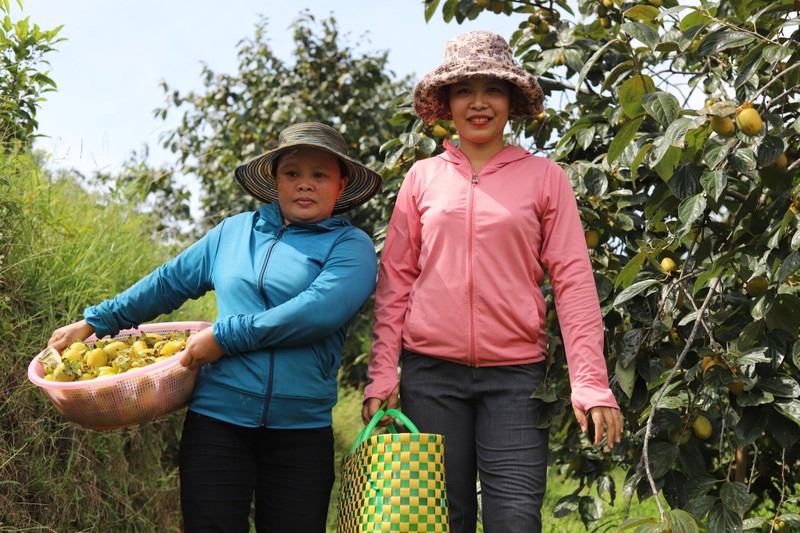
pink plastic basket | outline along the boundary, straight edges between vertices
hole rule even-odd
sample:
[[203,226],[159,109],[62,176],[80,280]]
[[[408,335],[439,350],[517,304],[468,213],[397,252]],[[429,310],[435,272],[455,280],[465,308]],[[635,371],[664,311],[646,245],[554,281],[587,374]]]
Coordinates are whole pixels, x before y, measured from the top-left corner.
[[[59,412],[67,419],[90,429],[107,430],[145,423],[167,415],[186,406],[196,383],[197,372],[188,370],[179,363],[180,356],[174,356],[147,366],[133,369],[117,375],[85,381],[59,382],[45,380],[43,370],[38,361],[41,351],[31,362],[28,368],[28,377],[31,382],[42,388]],[[123,330],[114,339],[123,339],[146,332],[165,334],[175,331],[189,331],[193,333],[212,325],[206,322],[167,322],[141,325],[138,329]],[[89,344],[98,339],[94,335],[85,340]]]

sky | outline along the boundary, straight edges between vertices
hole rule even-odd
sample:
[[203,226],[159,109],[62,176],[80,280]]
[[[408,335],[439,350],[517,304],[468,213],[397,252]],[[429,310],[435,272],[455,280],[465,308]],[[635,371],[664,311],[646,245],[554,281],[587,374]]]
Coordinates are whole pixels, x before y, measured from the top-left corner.
[[183,93],[202,89],[200,74],[203,63],[215,72],[235,73],[237,68],[236,48],[239,41],[254,34],[255,25],[262,14],[268,18],[269,42],[277,57],[290,62],[293,40],[290,25],[305,8],[320,19],[333,15],[348,44],[363,52],[388,52],[389,68],[399,77],[410,75],[416,80],[442,63],[445,41],[459,34],[474,29],[488,29],[509,38],[524,17],[487,14],[460,25],[453,21],[444,24],[440,11],[426,24],[422,0],[294,0],[289,2],[274,0],[42,0],[24,0],[22,10],[12,1],[11,20],[27,17],[45,30],[64,25],[59,35],[67,39],[57,44],[55,51],[47,55],[50,77],[57,83],[57,92],[47,93],[37,116],[41,136],[35,145],[51,155],[47,164],[52,168],[74,168],[88,175],[98,171],[113,173],[121,169],[132,153],[147,145],[150,149],[149,164],[155,165],[172,160],[172,155],[160,148],[159,137],[176,125],[153,117],[153,111],[165,103],[161,80]]

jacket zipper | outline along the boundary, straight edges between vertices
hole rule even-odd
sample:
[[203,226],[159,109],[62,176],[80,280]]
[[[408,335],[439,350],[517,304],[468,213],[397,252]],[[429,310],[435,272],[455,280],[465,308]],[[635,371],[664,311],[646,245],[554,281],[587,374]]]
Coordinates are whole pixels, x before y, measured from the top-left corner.
[[470,352],[468,355],[470,366],[476,366],[477,361],[475,331],[474,310],[474,299],[473,262],[473,242],[475,189],[479,182],[478,174],[473,172],[469,192],[468,211],[467,215],[468,221],[468,248],[467,275],[469,298],[469,316],[470,338]]
[[[262,427],[266,426],[273,387],[274,375],[274,350],[270,348],[269,355],[269,369],[267,379],[262,418],[260,424]],[[273,250],[276,244],[280,241],[286,228],[283,224],[275,240],[270,246],[267,252],[259,277],[259,291],[264,301],[266,308],[269,309],[270,305],[269,300],[264,287],[264,276]]]

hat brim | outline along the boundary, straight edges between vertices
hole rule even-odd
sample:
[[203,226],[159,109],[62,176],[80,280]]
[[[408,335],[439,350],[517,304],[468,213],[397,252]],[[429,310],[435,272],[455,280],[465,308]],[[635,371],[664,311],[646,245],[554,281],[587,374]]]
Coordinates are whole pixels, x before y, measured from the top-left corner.
[[510,82],[517,90],[518,98],[513,99],[508,118],[514,119],[532,117],[537,115],[543,111],[544,94],[535,77],[526,71],[515,67],[499,64],[495,62],[479,62],[470,64],[458,63],[442,65],[422,78],[416,86],[414,96],[414,107],[417,114],[422,120],[453,120],[445,87],[469,78],[495,78]]
[[244,163],[236,168],[234,172],[235,179],[246,192],[261,202],[270,203],[278,200],[277,185],[273,172],[276,160],[287,151],[303,148],[310,148],[324,151],[334,156],[342,162],[347,170],[348,182],[343,193],[334,205],[332,215],[341,214],[363,204],[373,197],[380,189],[382,185],[382,177],[376,172],[370,169],[358,161],[321,145],[310,143],[297,143],[282,146],[264,153]]

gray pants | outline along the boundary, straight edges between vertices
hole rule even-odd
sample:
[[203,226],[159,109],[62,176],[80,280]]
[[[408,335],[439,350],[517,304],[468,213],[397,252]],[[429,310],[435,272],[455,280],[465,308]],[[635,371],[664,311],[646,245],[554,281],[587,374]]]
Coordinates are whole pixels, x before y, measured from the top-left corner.
[[445,464],[448,499],[452,533],[475,533],[477,520],[476,477],[480,478],[483,528],[485,533],[534,533],[542,531],[541,508],[546,484],[548,440],[548,429],[536,429],[535,422],[542,403],[529,397],[545,376],[545,363],[477,368],[448,362],[403,350],[400,387],[402,411],[416,424],[421,432],[443,434],[445,438]]

